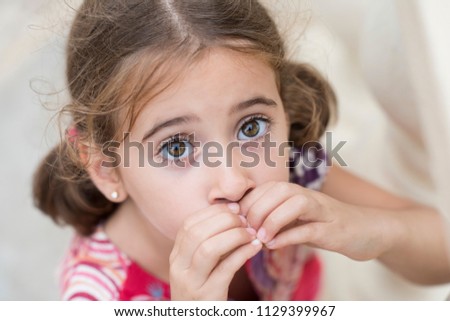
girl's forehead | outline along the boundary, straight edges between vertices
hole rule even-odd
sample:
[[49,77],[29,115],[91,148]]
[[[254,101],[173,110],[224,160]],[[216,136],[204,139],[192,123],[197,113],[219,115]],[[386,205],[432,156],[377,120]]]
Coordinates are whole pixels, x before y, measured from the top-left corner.
[[[244,96],[258,94],[258,92],[266,90],[274,84],[275,80],[275,72],[267,63],[256,57],[226,49],[219,48],[210,50],[207,54],[182,70],[174,68],[176,75],[172,82],[165,87],[159,94],[145,105],[155,105],[169,101],[175,101],[180,100],[179,103],[194,101],[205,101],[212,98],[211,105],[217,105],[226,104],[228,100],[232,100]],[[221,101],[213,101],[219,99]]]
[[142,68],[145,72],[150,73],[151,77],[136,76],[144,82],[141,86],[141,101],[136,118],[142,113],[147,114],[166,114],[176,107],[185,109],[197,101],[204,101],[209,98],[214,106],[231,104],[233,99],[240,95],[252,94],[249,90],[257,91],[271,86],[275,78],[275,72],[268,62],[259,56],[226,48],[217,47],[206,49],[201,53],[189,60],[184,58],[168,59],[161,61],[159,68],[154,70]]

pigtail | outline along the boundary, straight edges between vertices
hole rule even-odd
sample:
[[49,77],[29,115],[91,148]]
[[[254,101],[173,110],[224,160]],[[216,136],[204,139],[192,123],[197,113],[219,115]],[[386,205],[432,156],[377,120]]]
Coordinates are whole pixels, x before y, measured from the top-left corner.
[[60,145],[52,149],[39,166],[35,172],[33,184],[33,194],[35,206],[47,215],[51,217],[54,222],[59,225],[72,225],[78,233],[82,235],[89,235],[93,233],[97,225],[110,216],[115,209],[117,205],[105,198],[88,177],[86,172],[73,155],[73,149],[65,139]]
[[294,142],[294,146],[300,147],[309,142],[317,142],[324,132],[336,108],[337,100],[334,92],[328,81],[314,68],[308,64],[285,61],[282,66],[280,72],[280,91],[282,100],[290,122],[290,132],[289,137],[290,141]]

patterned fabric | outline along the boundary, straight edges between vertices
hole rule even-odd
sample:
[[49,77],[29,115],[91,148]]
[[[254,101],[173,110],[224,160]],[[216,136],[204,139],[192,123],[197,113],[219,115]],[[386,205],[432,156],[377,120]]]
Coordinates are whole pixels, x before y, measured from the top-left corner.
[[[139,265],[131,260],[110,241],[100,225],[96,232],[88,237],[75,236],[61,269],[61,291],[63,300],[170,300],[170,288],[168,284],[156,278],[142,269]],[[321,272],[320,261],[310,248],[300,245],[296,245],[277,250],[269,250],[265,248],[246,263],[246,270],[261,300],[314,300],[317,296],[320,286],[320,276]],[[292,149],[290,163],[290,181],[301,185],[305,187],[318,190],[323,184],[327,171],[325,154],[320,150],[306,151]]]
[[129,267],[131,263],[119,249],[113,245],[100,227],[96,233],[87,238],[76,235],[73,240],[65,260],[62,265],[61,276],[62,300],[113,300],[118,299],[118,295],[121,291],[124,283],[128,277]]

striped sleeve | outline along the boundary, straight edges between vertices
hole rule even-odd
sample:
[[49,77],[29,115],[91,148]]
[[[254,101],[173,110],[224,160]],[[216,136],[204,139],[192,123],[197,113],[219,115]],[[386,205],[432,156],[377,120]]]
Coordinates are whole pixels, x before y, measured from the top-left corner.
[[126,277],[127,263],[115,246],[110,242],[103,233],[98,232],[89,238],[75,237],[72,243],[70,250],[63,263],[61,269],[61,296],[62,300],[118,300],[120,295],[120,291]]

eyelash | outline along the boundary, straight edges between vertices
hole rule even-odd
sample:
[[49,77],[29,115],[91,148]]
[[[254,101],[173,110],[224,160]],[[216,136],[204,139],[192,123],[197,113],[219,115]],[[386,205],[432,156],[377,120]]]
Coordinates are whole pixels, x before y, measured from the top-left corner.
[[182,134],[184,133],[178,133],[161,142],[158,147],[156,153],[156,155],[160,155],[163,149],[164,148],[170,144],[182,141],[186,141],[191,144],[193,143],[192,135]]
[[[178,133],[161,142],[158,146],[155,155],[161,157],[161,151],[165,148],[170,144],[178,142],[186,142],[192,145],[193,143],[193,139],[192,134],[188,135],[183,133]],[[259,141],[270,131],[272,126],[274,122],[272,118],[268,116],[260,114],[256,114],[248,117],[242,121],[238,127],[239,131],[241,130],[244,125],[254,120],[260,120],[266,122],[267,127],[264,134],[261,135],[252,141]],[[171,163],[175,161],[175,160],[169,160]],[[248,141],[253,139],[249,139]]]
[[254,141],[258,141],[262,139],[271,129],[271,127],[274,123],[273,118],[270,117],[262,114],[257,114],[248,117],[242,121],[238,127],[239,130],[241,130],[244,125],[254,120],[260,120],[265,122],[267,127],[264,134],[261,135],[257,138],[252,140]]

